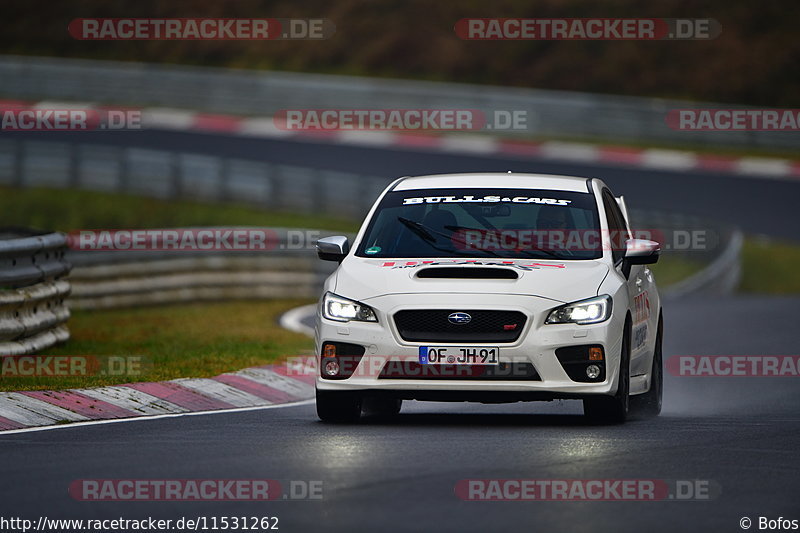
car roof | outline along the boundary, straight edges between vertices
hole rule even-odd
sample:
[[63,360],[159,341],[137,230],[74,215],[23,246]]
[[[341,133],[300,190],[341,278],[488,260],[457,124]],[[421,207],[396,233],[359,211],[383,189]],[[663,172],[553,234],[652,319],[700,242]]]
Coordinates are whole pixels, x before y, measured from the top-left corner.
[[463,173],[459,174],[448,174],[405,177],[394,186],[393,190],[400,191],[423,189],[480,188],[539,189],[589,193],[589,188],[586,177],[539,174],[515,173]]

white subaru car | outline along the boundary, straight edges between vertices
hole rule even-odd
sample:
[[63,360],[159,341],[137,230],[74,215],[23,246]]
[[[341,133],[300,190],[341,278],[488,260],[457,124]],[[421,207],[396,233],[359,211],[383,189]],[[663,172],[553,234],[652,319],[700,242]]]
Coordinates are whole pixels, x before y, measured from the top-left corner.
[[616,198],[601,179],[537,174],[477,173],[398,178],[386,188],[371,209],[352,244],[345,236],[327,237],[316,242],[319,258],[341,263],[325,283],[317,315],[315,334],[319,370],[316,381],[317,414],[325,422],[354,422],[363,414],[396,415],[404,400],[503,402],[581,398],[586,416],[602,423],[623,423],[632,408],[649,417],[660,413],[662,397],[662,324],[660,299],[649,264],[656,263],[661,250],[657,241],[633,239],[623,198]]

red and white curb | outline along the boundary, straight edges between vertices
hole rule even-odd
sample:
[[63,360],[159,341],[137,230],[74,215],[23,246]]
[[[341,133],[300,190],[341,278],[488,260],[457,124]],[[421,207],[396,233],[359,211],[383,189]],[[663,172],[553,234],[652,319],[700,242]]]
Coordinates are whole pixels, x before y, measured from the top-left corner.
[[653,148],[641,148],[568,142],[517,140],[477,134],[434,134],[387,131],[296,131],[280,129],[270,117],[246,118],[224,115],[216,115],[176,109],[148,108],[142,110],[142,126],[152,128],[220,133],[267,138],[375,147],[386,147],[498,156],[526,159],[539,159],[625,166],[651,169],[681,171],[697,170],[776,179],[800,179],[800,160],[757,157],[738,157]]
[[266,365],[223,374],[212,378],[185,378],[162,382],[134,383],[115,386],[57,391],[34,391],[0,392],[0,432],[8,433],[64,424],[129,419],[260,408],[310,401],[314,394],[315,369],[307,366],[293,365]]
[[[471,133],[447,133],[439,134],[368,130],[364,131],[311,131],[280,129],[271,117],[244,117],[167,108],[124,108],[141,111],[141,124],[143,128],[214,133],[264,138],[376,147],[383,147],[507,157],[523,159],[563,161],[658,170],[712,172],[751,177],[778,179],[800,179],[800,160],[760,157],[743,157],[698,153],[690,151],[551,141],[518,140]],[[35,103],[12,100],[0,100],[0,110],[27,107],[42,109],[110,109],[110,106],[101,106],[88,103],[45,101]]]

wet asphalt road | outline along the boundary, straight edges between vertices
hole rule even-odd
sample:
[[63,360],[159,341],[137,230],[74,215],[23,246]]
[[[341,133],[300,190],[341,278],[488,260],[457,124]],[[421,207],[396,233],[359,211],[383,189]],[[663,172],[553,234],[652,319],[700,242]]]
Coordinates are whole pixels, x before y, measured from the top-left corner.
[[[665,413],[654,420],[634,420],[622,426],[588,426],[577,402],[486,405],[408,402],[395,423],[372,421],[353,426],[328,426],[317,421],[312,405],[264,410],[68,428],[34,433],[0,436],[3,478],[0,496],[2,516],[84,518],[266,515],[279,517],[280,531],[670,531],[739,531],[740,517],[800,518],[800,464],[795,457],[800,446],[800,382],[795,378],[689,378],[666,375]],[[745,355],[789,353],[795,339],[792,309],[800,305],[800,298],[735,297],[721,300],[669,302],[665,310],[665,355],[709,353]],[[708,481],[716,497],[707,500],[639,502],[464,502],[453,493],[458,480],[473,479],[643,479]],[[322,501],[228,502],[78,502],[66,490],[74,479],[110,479],[263,478],[280,480],[285,490],[291,480],[323,481]]]

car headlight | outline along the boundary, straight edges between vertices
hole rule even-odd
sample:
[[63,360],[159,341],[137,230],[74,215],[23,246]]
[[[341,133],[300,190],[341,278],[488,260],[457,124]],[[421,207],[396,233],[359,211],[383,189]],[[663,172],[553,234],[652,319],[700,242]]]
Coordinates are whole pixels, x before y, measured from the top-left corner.
[[356,321],[377,322],[377,318],[372,308],[354,301],[338,296],[329,292],[323,297],[322,313],[325,318],[336,321],[345,322],[353,320]]
[[600,296],[578,301],[563,305],[552,310],[546,319],[545,324],[562,324],[566,323],[587,324],[591,324],[603,322],[611,316],[612,304],[611,296],[605,295]]

